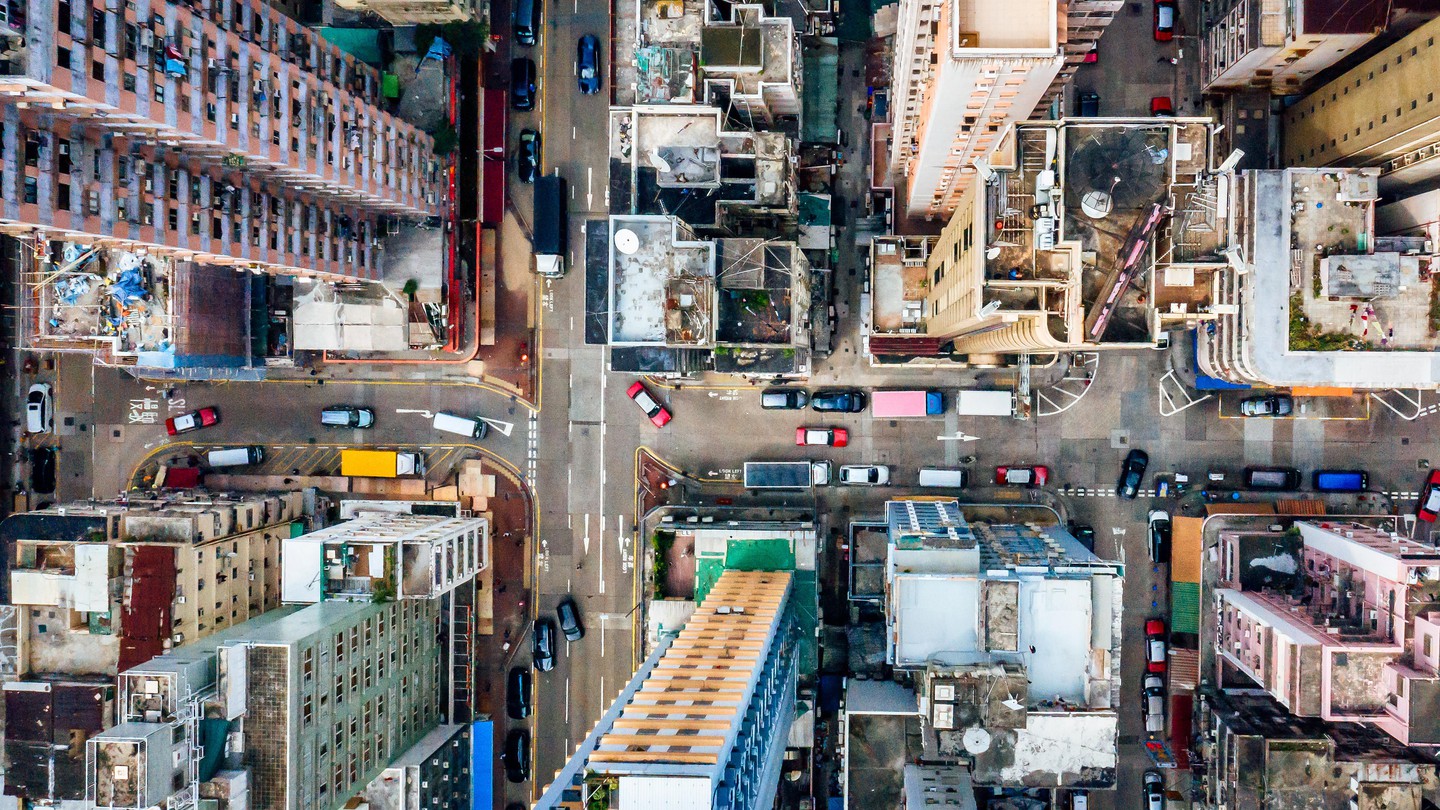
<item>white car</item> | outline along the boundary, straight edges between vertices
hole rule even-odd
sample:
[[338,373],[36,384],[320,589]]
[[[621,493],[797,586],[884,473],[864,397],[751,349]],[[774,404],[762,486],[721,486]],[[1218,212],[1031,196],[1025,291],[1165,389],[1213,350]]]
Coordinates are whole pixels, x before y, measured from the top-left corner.
[[26,424],[28,433],[50,433],[53,429],[53,402],[51,385],[43,383],[37,383],[30,386],[27,397],[26,410]]
[[890,484],[890,472],[888,466],[878,465],[845,465],[840,468],[839,477],[839,483],[847,485],[879,486]]
[[1148,675],[1144,678],[1143,687],[1143,698],[1144,720],[1146,732],[1152,735],[1158,735],[1163,734],[1165,726],[1165,691],[1163,679],[1156,675]]
[[1164,810],[1165,804],[1163,778],[1159,772],[1153,771],[1147,771],[1144,776],[1144,791],[1146,799],[1145,810]]

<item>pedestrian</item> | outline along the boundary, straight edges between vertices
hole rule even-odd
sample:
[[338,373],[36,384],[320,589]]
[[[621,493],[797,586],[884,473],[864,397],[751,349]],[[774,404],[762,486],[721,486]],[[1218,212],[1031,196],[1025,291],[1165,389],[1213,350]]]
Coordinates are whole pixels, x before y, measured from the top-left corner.
[[507,641],[502,644],[502,651],[508,652],[511,646],[510,642]]

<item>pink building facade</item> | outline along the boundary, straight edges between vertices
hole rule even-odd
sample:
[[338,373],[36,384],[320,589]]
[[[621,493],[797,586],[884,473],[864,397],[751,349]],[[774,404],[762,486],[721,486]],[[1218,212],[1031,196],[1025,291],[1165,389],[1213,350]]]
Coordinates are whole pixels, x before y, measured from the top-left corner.
[[[1238,672],[1258,683],[1295,715],[1335,721],[1370,722],[1406,744],[1440,744],[1440,705],[1440,570],[1440,549],[1369,527],[1351,523],[1299,522],[1300,546],[1295,552],[1262,556],[1246,550],[1247,535],[1222,535],[1221,587],[1218,593],[1217,676]],[[1262,566],[1289,575],[1276,579],[1287,587],[1255,588],[1244,567]],[[1292,541],[1282,535],[1272,535],[1276,542]]]

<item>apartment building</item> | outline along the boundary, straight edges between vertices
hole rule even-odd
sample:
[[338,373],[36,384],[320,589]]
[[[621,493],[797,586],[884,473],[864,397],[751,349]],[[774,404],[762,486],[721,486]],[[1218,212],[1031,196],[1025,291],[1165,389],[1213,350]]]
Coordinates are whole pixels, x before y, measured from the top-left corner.
[[[1326,522],[1296,522],[1299,538],[1271,537],[1269,543],[1246,546],[1246,534],[1222,534],[1216,651],[1217,683],[1240,675],[1254,682],[1295,716],[1372,725],[1405,745],[1440,746],[1440,722],[1430,709],[1440,697],[1440,615],[1430,609],[1440,580],[1440,548],[1363,524]],[[1259,565],[1270,575],[1262,581],[1245,569]]]
[[1389,195],[1440,177],[1440,103],[1436,97],[1435,77],[1440,71],[1440,48],[1435,47],[1440,31],[1440,19],[1436,17],[1344,73],[1312,91],[1285,111],[1281,155],[1283,166],[1372,167],[1380,169],[1380,190]]
[[973,162],[990,155],[1008,124],[1027,119],[1055,80],[1066,60],[1060,37],[1065,25],[1064,16],[1055,0],[1024,0],[1018,5],[969,0],[902,0],[899,6],[892,75],[893,130],[889,158],[890,184],[896,189],[897,209],[909,218],[946,221],[955,211],[965,190],[974,182]]
[[534,805],[542,810],[583,805],[593,808],[654,807],[682,800],[690,805],[745,810],[770,807],[774,803],[789,729],[795,716],[797,664],[792,572],[730,570],[721,575],[676,637],[664,637]]
[[[183,646],[119,675],[116,725],[89,739],[86,748],[85,808],[136,809],[162,804],[178,809],[206,806],[268,810],[337,809],[361,792],[382,770],[440,724],[444,702],[441,685],[440,608],[439,600],[404,600],[381,603],[328,601],[302,608],[282,607],[199,643]],[[227,737],[237,741],[217,756],[207,749]]]
[[1259,88],[1281,96],[1302,92],[1307,82],[1383,32],[1390,21],[1391,3],[1374,0],[1357,0],[1342,3],[1335,0],[1302,0],[1293,3],[1282,0],[1222,0],[1202,4],[1203,33],[1200,39],[1202,82],[1208,92]]
[[7,707],[4,743],[6,767],[5,794],[30,803],[82,799],[84,779],[78,767],[86,738],[113,724],[114,680],[116,674],[188,641],[205,638],[280,606],[280,552],[281,539],[305,528],[301,493],[268,495],[184,497],[70,504],[10,516],[0,523],[0,539],[9,554],[3,643],[13,652],[3,685]]
[[1245,172],[1225,178],[1235,231],[1214,288],[1212,329],[1199,331],[1198,368],[1203,374],[1232,382],[1280,387],[1331,386],[1359,389],[1433,388],[1440,384],[1440,373],[1432,365],[1438,342],[1429,318],[1431,252],[1424,235],[1379,236],[1376,225],[1380,169],[1294,168],[1282,170]]
[[888,237],[872,241],[870,312],[866,313],[871,355],[997,358],[1006,355],[1155,345],[1170,323],[1201,317],[1209,305],[1209,286],[1227,236],[1226,213],[1216,207],[1211,121],[1207,119],[1171,119],[1030,121],[1006,128],[984,167],[986,180],[965,187],[938,238]]
[[465,0],[336,0],[336,6],[355,12],[374,14],[394,26],[403,26],[429,24],[441,24],[469,20],[475,14],[471,4]]

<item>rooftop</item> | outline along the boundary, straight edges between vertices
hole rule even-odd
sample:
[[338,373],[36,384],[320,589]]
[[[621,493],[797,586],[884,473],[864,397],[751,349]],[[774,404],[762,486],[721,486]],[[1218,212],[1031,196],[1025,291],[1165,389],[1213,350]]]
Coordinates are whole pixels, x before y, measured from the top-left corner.
[[872,331],[876,333],[900,333],[921,328],[924,319],[925,299],[930,287],[927,259],[934,239],[927,237],[884,236],[873,239],[870,252],[872,267]]
[[677,218],[664,216],[615,216],[610,218],[610,339],[612,344],[709,346],[713,341],[715,304],[716,244],[696,240],[688,226]]
[[1064,24],[1057,25],[1058,13],[1055,0],[1020,0],[1016,3],[999,4],[985,0],[952,0],[951,18],[952,47],[956,55],[968,55],[974,51],[995,51],[1024,54],[1028,51],[1052,54],[1057,46],[1057,32]]

